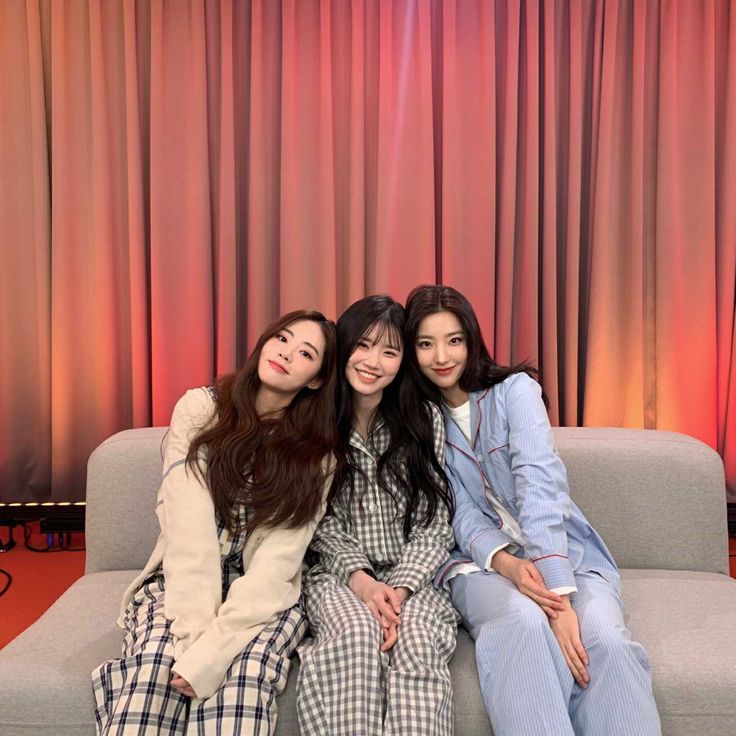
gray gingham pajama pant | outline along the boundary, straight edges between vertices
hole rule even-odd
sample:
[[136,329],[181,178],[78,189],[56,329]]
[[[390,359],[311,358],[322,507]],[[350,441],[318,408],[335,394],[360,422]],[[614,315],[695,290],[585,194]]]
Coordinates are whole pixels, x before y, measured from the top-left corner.
[[457,616],[447,597],[428,585],[409,598],[402,608],[397,642],[387,653],[379,652],[383,640],[381,626],[361,600],[333,576],[326,574],[304,594],[313,638],[307,639],[299,650],[301,663],[297,697],[301,736],[372,736],[378,734],[401,736],[445,736],[453,733],[453,695],[448,663],[455,647]]
[[[106,736],[157,736],[162,735],[211,736],[270,736],[274,732],[276,721],[276,696],[285,688],[292,654],[306,632],[307,624],[301,609],[295,606],[279,614],[233,661],[220,688],[208,699],[191,699],[181,695],[171,687],[174,645],[169,622],[164,615],[165,579],[159,571],[148,578],[131,601],[125,611],[125,634],[122,657],[106,662],[92,673],[97,733]],[[232,580],[242,574],[242,552],[246,535],[241,532],[231,538],[220,524],[220,535],[223,569],[223,599]]]

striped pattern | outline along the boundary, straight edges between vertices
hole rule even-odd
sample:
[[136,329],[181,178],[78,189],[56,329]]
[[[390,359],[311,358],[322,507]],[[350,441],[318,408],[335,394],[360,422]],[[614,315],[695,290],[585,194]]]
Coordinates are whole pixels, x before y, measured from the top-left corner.
[[453,420],[447,415],[447,469],[457,501],[453,526],[459,548],[437,577],[442,584],[463,560],[473,562],[482,568],[490,551],[510,540],[485,495],[489,486],[502,506],[519,524],[526,545],[515,554],[534,560],[548,587],[577,589],[569,596],[578,616],[583,644],[588,652],[590,683],[584,690],[575,683],[543,610],[502,576],[481,571],[451,578],[452,599],[474,641],[481,690],[496,736],[620,736],[649,736],[660,733],[659,719],[652,694],[649,664],[642,646],[632,640],[624,622],[617,567],[603,541],[569,497],[565,467],[556,452],[539,385],[524,373],[512,376],[488,390],[471,394],[471,444]]
[[[352,458],[361,471],[355,474],[355,493],[339,495],[317,529],[311,547],[319,560],[306,577],[303,588],[305,605],[313,637],[300,647],[301,664],[297,705],[302,736],[354,736],[385,733],[425,736],[441,736],[452,733],[452,686],[447,664],[455,646],[457,618],[446,591],[435,590],[430,584],[438,566],[446,559],[454,541],[446,510],[442,506],[427,529],[415,524],[407,544],[404,538],[400,513],[377,483],[377,464],[389,441],[388,428],[379,420],[365,443],[356,432],[351,437]],[[368,609],[346,586],[351,573],[359,569],[371,569],[378,579],[393,587],[408,587],[413,593],[402,608],[398,642],[386,654],[379,651],[382,640],[381,628]],[[444,429],[441,413],[432,407],[436,456],[443,461]]]
[[[282,612],[261,631],[233,661],[226,673],[223,683],[210,698],[189,700],[171,687],[175,639],[164,613],[165,581],[160,569],[147,579],[127,606],[124,616],[125,630],[122,657],[105,663],[92,672],[97,734],[150,736],[168,734],[270,736],[274,731],[276,719],[275,697],[286,685],[291,655],[306,632],[306,619],[298,605]],[[234,580],[243,575],[242,551],[247,537],[243,530],[232,537],[222,523],[218,527],[222,558],[223,599]],[[241,508],[239,514],[241,529],[247,513]]]
[[588,654],[590,681],[586,689],[580,688],[574,681],[545,615],[537,604],[519,592],[513,583],[499,575],[479,572],[454,578],[451,583],[453,602],[462,615],[463,623],[475,641],[476,660],[482,695],[496,736],[655,736],[661,733],[659,718],[652,693],[649,661],[643,647],[632,639],[624,621],[623,606],[616,590],[596,573],[579,573],[574,576],[578,591],[570,597],[579,619],[581,638]]
[[[565,468],[556,451],[539,384],[524,373],[516,374],[487,390],[470,394],[472,445],[448,414],[446,418],[447,443],[446,463],[456,500],[456,510],[453,525],[458,548],[453,554],[453,560],[473,561],[482,570],[492,550],[514,542],[501,528],[501,521],[486,499],[486,485],[491,488],[495,497],[519,524],[526,544],[517,554],[535,561],[549,588],[574,587],[574,573],[581,570],[596,571],[618,590],[620,583],[616,565],[604,542],[570,498]],[[438,575],[438,583],[443,584],[447,568],[442,568]]]

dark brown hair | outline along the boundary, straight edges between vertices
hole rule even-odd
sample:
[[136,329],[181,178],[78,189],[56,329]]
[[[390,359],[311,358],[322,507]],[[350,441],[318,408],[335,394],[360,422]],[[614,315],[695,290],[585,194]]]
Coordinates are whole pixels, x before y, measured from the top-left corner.
[[413,289],[408,297],[406,308],[405,343],[408,347],[407,352],[413,375],[425,391],[437,404],[441,406],[441,393],[437,386],[427,379],[419,369],[416,356],[416,341],[418,330],[422,320],[429,315],[444,311],[452,313],[459,321],[464,331],[468,354],[466,366],[460,378],[459,384],[461,389],[466,392],[483,390],[499,383],[515,373],[525,372],[539,382],[539,371],[529,361],[512,366],[501,366],[492,359],[485,344],[477,317],[472,306],[465,296],[452,287],[441,285],[422,285]]
[[[300,310],[286,314],[266,329],[246,363],[240,370],[218,379],[215,389],[216,415],[212,422],[201,431],[191,443],[187,456],[188,467],[205,481],[211,493],[217,517],[232,531],[236,531],[238,506],[242,503],[248,507],[247,530],[259,527],[283,525],[292,528],[305,524],[316,516],[323,499],[323,488],[328,473],[324,459],[331,455],[337,441],[334,399],[335,391],[335,324],[319,312]],[[302,388],[278,416],[259,416],[255,408],[255,399],[261,382],[257,371],[263,345],[289,325],[302,320],[312,320],[321,327],[325,344],[319,376],[322,384],[316,389]],[[198,452],[204,448],[205,470],[198,461]]]

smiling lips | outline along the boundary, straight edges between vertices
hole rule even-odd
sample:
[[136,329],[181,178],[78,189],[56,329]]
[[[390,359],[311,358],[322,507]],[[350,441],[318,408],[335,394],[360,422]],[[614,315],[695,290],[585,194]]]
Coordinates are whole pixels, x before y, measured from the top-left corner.
[[379,376],[375,374],[365,371],[356,368],[355,370],[359,377],[363,382],[370,383],[374,383],[378,380]]
[[288,372],[284,366],[277,362],[272,360],[266,361],[270,364],[273,369],[282,374],[288,375]]
[[439,369],[441,368],[433,368],[434,371],[441,376],[445,376],[450,374],[454,368],[456,366],[450,366],[450,367]]

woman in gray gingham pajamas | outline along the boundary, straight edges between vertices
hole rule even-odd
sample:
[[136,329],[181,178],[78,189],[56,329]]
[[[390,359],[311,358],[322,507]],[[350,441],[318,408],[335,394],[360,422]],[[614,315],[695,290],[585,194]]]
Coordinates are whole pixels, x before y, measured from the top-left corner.
[[432,587],[432,575],[447,558],[454,541],[449,520],[451,503],[443,469],[444,427],[440,412],[419,400],[411,384],[402,383],[403,308],[387,296],[372,296],[356,302],[337,321],[338,424],[342,442],[329,510],[318,527],[310,549],[317,560],[304,582],[305,607],[313,636],[298,650],[301,661],[297,700],[301,736],[355,736],[381,734],[440,736],[453,733],[452,688],[448,664],[455,646],[457,618],[447,593]]
[[219,380],[216,388],[189,390],[176,405],[165,441],[163,481],[158,493],[156,511],[162,531],[146,567],[125,592],[119,624],[125,629],[122,657],[105,663],[92,672],[98,734],[155,736],[166,734],[269,736],[276,726],[275,696],[285,687],[290,656],[305,633],[307,623],[298,603],[304,554],[323,511],[334,464],[329,459],[336,444],[334,401],[334,325],[317,312],[290,312],[268,328],[242,370]]

